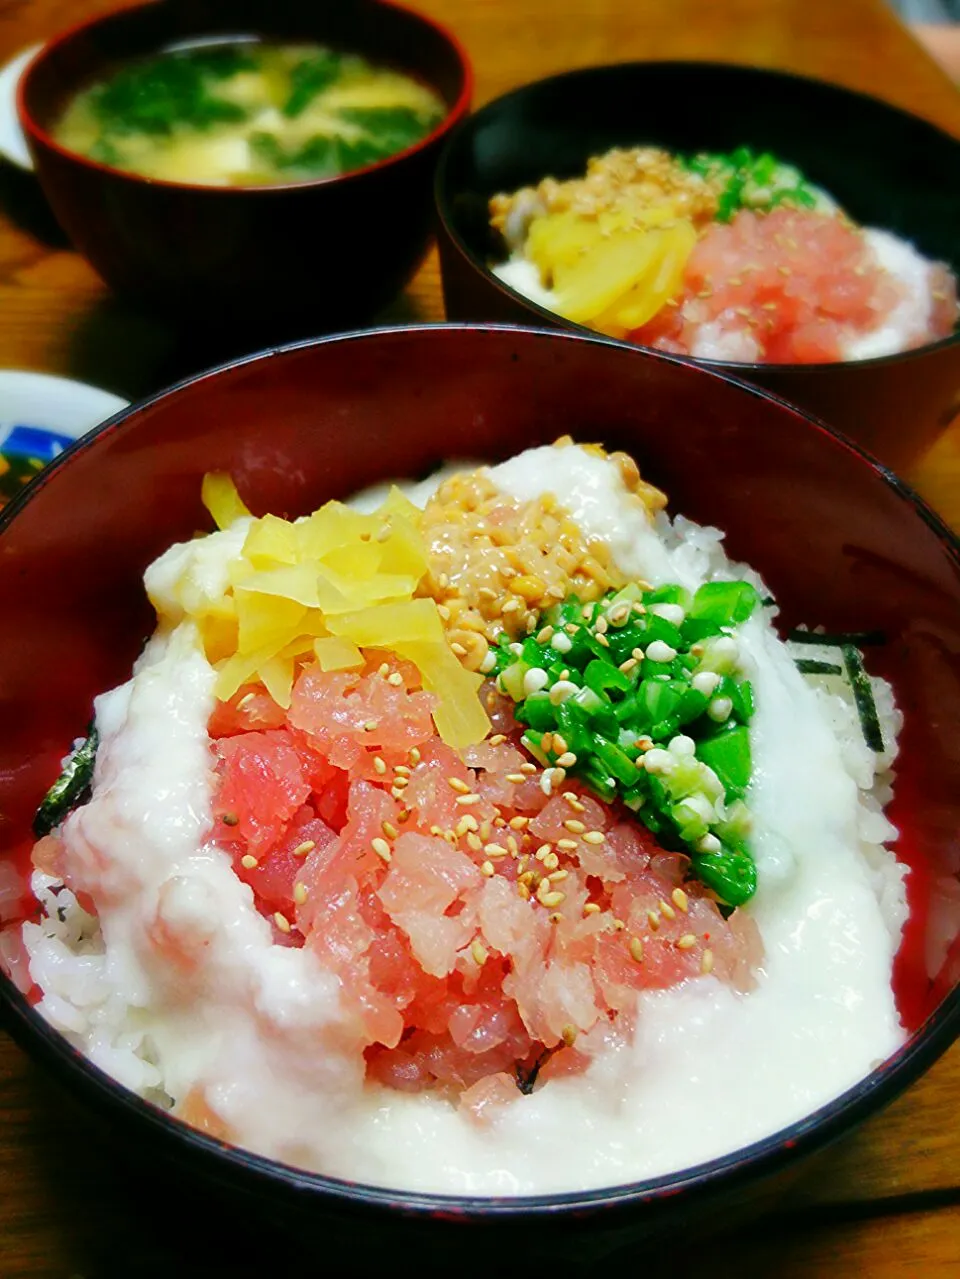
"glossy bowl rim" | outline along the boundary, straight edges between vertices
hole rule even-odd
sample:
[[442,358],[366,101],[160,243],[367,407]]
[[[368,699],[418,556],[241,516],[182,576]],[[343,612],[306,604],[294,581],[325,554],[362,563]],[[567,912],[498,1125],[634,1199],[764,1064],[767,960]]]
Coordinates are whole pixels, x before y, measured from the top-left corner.
[[[443,231],[468,264],[502,295],[521,304],[539,318],[568,331],[599,336],[596,331],[551,311],[499,279],[465,242],[453,225],[451,204],[456,193],[446,179],[450,158],[463,136],[470,128],[478,129],[495,111],[546,85],[559,85],[583,76],[630,68],[636,72],[651,68],[688,72],[704,69],[792,83],[802,91],[824,89],[859,101],[871,109],[889,112],[935,132],[956,148],[960,160],[960,140],[925,118],[884,99],[829,80],[777,68],[721,60],[639,59],[613,63],[599,63],[567,70],[523,84],[488,101],[460,123],[445,144],[434,176],[434,205]],[[869,359],[800,363],[718,361],[687,355],[676,357],[741,380],[775,368],[800,375],[854,367],[867,369],[909,362],[934,351],[947,350],[960,344],[960,319],[952,334],[921,346]],[[662,354],[656,348],[615,338],[609,340],[641,350]],[[957,278],[960,292],[960,261],[955,268],[948,263]]]
[[378,7],[395,11],[431,29],[454,54],[462,77],[462,86],[455,102],[427,135],[405,148],[371,164],[339,174],[297,182],[261,184],[249,186],[223,186],[152,178],[100,162],[64,146],[39,124],[27,108],[26,99],[30,78],[47,57],[69,41],[95,28],[109,26],[117,19],[155,10],[158,0],[138,0],[74,24],[60,31],[43,43],[28,61],[18,80],[16,94],[17,118],[28,141],[41,150],[45,150],[98,174],[125,180],[135,186],[210,195],[215,198],[267,196],[288,192],[321,189],[379,172],[445,139],[468,116],[475,86],[474,70],[465,46],[450,29],[433,18],[396,0],[377,0]]
[[[711,1160],[653,1178],[587,1190],[511,1196],[490,1196],[413,1191],[367,1184],[304,1170],[205,1135],[130,1091],[80,1053],[32,1007],[6,974],[0,969],[0,1020],[36,1061],[68,1077],[80,1075],[87,1106],[147,1127],[159,1138],[212,1169],[226,1165],[237,1177],[290,1194],[309,1195],[339,1211],[398,1212],[408,1218],[485,1222],[527,1218],[581,1218],[602,1211],[617,1214],[636,1212],[757,1181],[826,1146],[901,1094],[960,1037],[960,981],[946,994],[934,1011],[892,1056],[827,1104],[765,1138]],[[57,472],[107,434],[116,434],[154,404],[225,373],[291,353],[328,345],[399,340],[436,333],[504,333],[636,352],[634,358],[696,368],[683,358],[632,346],[604,336],[509,324],[455,322],[443,324],[422,323],[354,330],[266,347],[185,378],[115,413],[63,452],[0,512],[0,536]],[[731,384],[743,392],[771,403],[855,456],[922,519],[960,570],[960,539],[907,484],[854,441],[820,419],[768,390],[703,366],[696,375]]]

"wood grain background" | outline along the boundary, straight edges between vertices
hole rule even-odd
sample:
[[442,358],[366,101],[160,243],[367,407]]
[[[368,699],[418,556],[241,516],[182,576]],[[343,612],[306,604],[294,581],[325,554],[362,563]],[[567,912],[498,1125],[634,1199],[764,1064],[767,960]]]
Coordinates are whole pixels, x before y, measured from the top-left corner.
[[[526,81],[576,66],[635,58],[682,58],[742,61],[815,75],[888,98],[960,136],[960,94],[880,0],[414,0],[421,7],[456,29],[472,56],[477,74],[477,104]],[[803,1279],[822,1274],[898,1279],[960,1275],[960,1051],[956,1045],[924,1078],[890,1108],[831,1150],[793,1193],[774,1227],[721,1241],[707,1249],[645,1259],[680,1276],[699,1273]],[[96,1143],[85,1147],[81,1165],[71,1144],[71,1116],[39,1070],[0,1033],[0,1279],[106,1279],[113,1276],[256,1274],[279,1263],[308,1269],[322,1241],[305,1257],[300,1240],[287,1258],[264,1254],[256,1238],[242,1233],[228,1241],[221,1224],[148,1209],[140,1185],[130,1184]],[[112,297],[58,230],[31,178],[0,164],[0,364],[68,374],[132,397],[156,388],[172,367],[189,359],[171,332],[148,315]],[[83,0],[0,0],[0,61],[88,15],[114,7]],[[954,528],[960,529],[960,424],[917,465],[910,479]],[[436,256],[432,253],[401,298],[381,319],[443,319]],[[356,1264],[339,1262],[338,1274],[370,1274],[358,1241]]]

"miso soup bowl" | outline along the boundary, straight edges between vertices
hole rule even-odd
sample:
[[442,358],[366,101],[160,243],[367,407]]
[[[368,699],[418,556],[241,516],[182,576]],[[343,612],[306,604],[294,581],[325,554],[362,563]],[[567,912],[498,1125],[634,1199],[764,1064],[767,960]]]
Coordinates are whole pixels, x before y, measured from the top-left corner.
[[[638,62],[581,69],[532,83],[486,104],[452,138],[438,169],[435,191],[440,220],[439,241],[447,318],[545,324],[582,332],[590,331],[533,302],[497,279],[490,268],[507,254],[488,222],[487,205],[491,195],[535,184],[548,175],[561,179],[582,175],[589,158],[613,148],[651,144],[678,152],[727,151],[744,144],[798,166],[863,225],[886,229],[913,243],[922,254],[960,271],[960,142],[928,123],[879,100],[814,79],[738,65],[672,62]],[[903,354],[861,361],[798,365],[694,361],[765,387],[824,418],[898,470],[909,467],[960,412],[960,334]]]
[[[783,628],[816,620],[832,631],[881,631],[886,641],[870,650],[870,668],[891,679],[905,716],[891,817],[900,830],[899,853],[910,865],[910,917],[896,963],[894,985],[907,1037],[901,1049],[843,1095],[769,1138],[701,1165],[649,1180],[582,1192],[520,1196],[435,1195],[352,1183],[289,1167],[214,1140],[128,1092],[69,1046],[8,977],[0,975],[0,1015],[19,1042],[80,1104],[99,1134],[116,1133],[122,1157],[152,1171],[158,1195],[143,1194],[141,1178],[115,1179],[103,1192],[114,1259],[113,1225],[133,1241],[160,1219],[165,1238],[181,1239],[193,1266],[221,1274],[225,1260],[264,1244],[263,1218],[282,1224],[280,1247],[316,1240],[315,1260],[325,1273],[375,1274],[381,1261],[414,1255],[424,1274],[440,1273],[426,1263],[442,1256],[461,1273],[521,1273],[503,1259],[549,1261],[567,1273],[617,1253],[634,1264],[638,1240],[682,1235],[685,1256],[692,1230],[729,1224],[772,1203],[809,1158],[902,1092],[952,1043],[960,1027],[960,950],[956,842],[960,821],[960,766],[955,743],[960,706],[960,562],[957,541],[915,495],[833,431],[764,392],[678,360],[575,334],[496,327],[437,326],[358,333],[271,350],[199,376],[118,414],[59,458],[0,517],[0,857],[26,881],[32,815],[68,745],[87,722],[92,696],[125,680],[154,622],[142,585],[143,570],[164,548],[210,525],[199,498],[204,472],[229,471],[254,511],[297,516],[376,481],[427,474],[446,458],[498,459],[565,434],[632,452],[645,477],[669,493],[672,510],[726,530],[730,556],[749,560],[778,596]],[[70,1121],[57,1153],[72,1162],[84,1131]],[[230,1230],[220,1230],[211,1188],[232,1214]]]
[[[51,40],[37,53],[20,80],[18,111],[40,183],[63,229],[109,285],[194,327],[248,327],[254,331],[313,331],[332,322],[365,319],[395,294],[415,270],[426,249],[433,227],[431,180],[445,136],[468,111],[473,78],[466,52],[452,35],[428,18],[384,0],[354,0],[349,4],[305,4],[295,0],[238,0],[226,6],[214,0],[166,0],[123,9],[77,26]],[[448,108],[443,121],[421,142],[377,164],[333,178],[294,184],[241,188],[216,187],[152,180],[103,165],[59,145],[52,132],[63,110],[77,92],[125,63],[188,40],[252,35],[276,40],[319,42],[352,51],[415,76],[436,90]]]

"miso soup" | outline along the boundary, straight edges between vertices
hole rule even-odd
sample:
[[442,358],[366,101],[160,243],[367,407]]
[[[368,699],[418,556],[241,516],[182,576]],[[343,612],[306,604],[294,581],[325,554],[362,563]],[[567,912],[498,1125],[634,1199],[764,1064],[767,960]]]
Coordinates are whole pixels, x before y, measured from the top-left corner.
[[60,145],[96,160],[152,179],[221,186],[276,185],[331,177],[383,160],[427,136],[447,111],[438,95],[409,75],[321,45],[234,40],[169,50],[126,65],[78,93],[52,132]]

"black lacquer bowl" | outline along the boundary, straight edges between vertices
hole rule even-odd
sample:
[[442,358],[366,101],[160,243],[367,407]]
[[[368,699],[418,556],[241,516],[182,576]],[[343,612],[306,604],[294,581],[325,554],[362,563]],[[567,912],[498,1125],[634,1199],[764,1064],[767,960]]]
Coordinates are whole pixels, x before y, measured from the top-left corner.
[[[925,121],[881,101],[824,82],[779,72],[726,64],[637,62],[585,68],[529,84],[485,105],[452,136],[439,166],[435,185],[444,294],[449,319],[545,323],[582,332],[589,331],[541,307],[499,281],[488,268],[506,253],[488,226],[487,201],[497,192],[510,192],[550,175],[563,179],[583,174],[587,160],[616,146],[658,145],[675,152],[729,151],[740,145],[771,151],[832,194],[858,223],[895,232],[928,257],[960,270],[960,143]],[[862,361],[798,365],[695,362],[752,381],[821,416],[898,470],[918,458],[960,411],[960,336],[956,335],[903,354]]]

